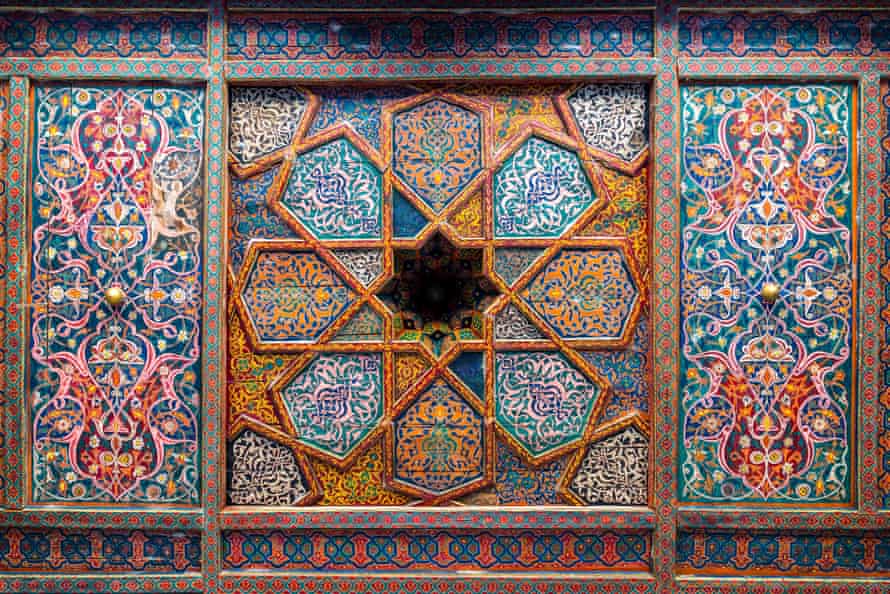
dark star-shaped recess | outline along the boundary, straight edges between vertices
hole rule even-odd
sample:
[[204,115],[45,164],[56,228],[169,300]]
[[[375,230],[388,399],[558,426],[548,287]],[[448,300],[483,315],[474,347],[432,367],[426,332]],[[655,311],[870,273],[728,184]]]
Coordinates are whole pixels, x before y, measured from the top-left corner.
[[379,295],[394,314],[394,335],[396,340],[422,342],[437,356],[449,350],[454,343],[483,339],[484,325],[483,313],[499,293],[493,283],[485,277],[481,249],[458,248],[437,232],[419,249],[394,250],[394,278],[382,288]]

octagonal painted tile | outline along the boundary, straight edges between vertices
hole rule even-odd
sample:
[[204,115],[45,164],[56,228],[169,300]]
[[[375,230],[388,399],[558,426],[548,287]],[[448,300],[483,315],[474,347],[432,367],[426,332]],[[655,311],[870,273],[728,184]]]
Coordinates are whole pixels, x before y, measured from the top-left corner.
[[597,197],[580,158],[575,152],[542,138],[531,136],[508,157],[494,175],[494,204],[495,236],[499,238],[556,238],[563,233],[596,201]]
[[555,456],[584,438],[598,401],[606,389],[584,375],[560,352],[500,352],[495,357],[495,419],[508,439],[531,462],[542,462]]
[[393,119],[393,169],[398,177],[435,211],[442,211],[482,170],[482,117],[470,110],[451,102],[440,99],[432,99],[396,114]]
[[381,353],[333,353],[319,355],[281,387],[280,395],[299,442],[315,450],[336,462],[344,462],[379,425],[384,413],[383,378],[383,359]]
[[591,343],[600,342],[604,344],[623,342],[627,335],[633,314],[638,311],[640,298],[638,282],[628,263],[626,251],[617,246],[608,247],[563,249],[537,273],[520,293],[523,300],[563,338]]
[[317,238],[323,240],[352,239],[380,239],[382,224],[382,176],[370,160],[365,156],[346,138],[339,138],[298,155],[294,160],[280,203],[290,219],[302,225]]
[[488,439],[482,415],[454,389],[442,380],[433,383],[396,416],[393,425],[393,479],[419,494],[438,496],[467,488],[484,480],[488,454]]
[[296,343],[316,340],[347,308],[354,300],[356,295],[315,252],[265,248],[251,250],[248,256],[247,271],[240,292],[241,301],[253,335],[260,345]]

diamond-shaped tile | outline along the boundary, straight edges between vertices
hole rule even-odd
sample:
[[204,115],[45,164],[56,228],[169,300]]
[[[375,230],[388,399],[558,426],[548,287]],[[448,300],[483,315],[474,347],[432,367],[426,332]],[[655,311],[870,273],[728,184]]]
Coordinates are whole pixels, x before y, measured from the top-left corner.
[[495,357],[495,413],[497,422],[512,443],[534,463],[549,459],[580,441],[585,435],[597,403],[605,388],[592,381],[574,366],[563,354],[555,352],[500,352]]
[[625,250],[620,246],[595,248],[574,248],[562,250],[534,276],[525,289],[520,293],[525,302],[563,338],[606,343],[623,341],[629,333],[629,320],[638,309],[640,297],[637,280],[629,266]]
[[383,362],[381,353],[337,353],[318,355],[311,363],[281,386],[280,394],[299,441],[305,445],[336,461],[344,461],[379,425],[384,413],[383,380]]
[[352,239],[375,239],[381,236],[382,218],[382,176],[370,160],[366,157],[346,138],[339,138],[303,153],[295,158],[280,204],[290,219],[304,226],[317,238],[323,240]]
[[260,344],[276,344],[313,341],[319,337],[355,299],[355,295],[316,253],[307,251],[285,251],[268,247],[258,248],[254,245],[248,255],[246,279],[240,291],[240,297],[253,334]]
[[565,232],[596,199],[593,187],[578,155],[574,152],[547,140],[532,136],[508,157],[495,174],[494,193],[495,236],[499,238],[555,238]]
[[393,168],[398,177],[434,210],[439,211],[446,207],[482,170],[482,119],[478,114],[462,106],[440,99],[432,99],[396,114],[393,119]]

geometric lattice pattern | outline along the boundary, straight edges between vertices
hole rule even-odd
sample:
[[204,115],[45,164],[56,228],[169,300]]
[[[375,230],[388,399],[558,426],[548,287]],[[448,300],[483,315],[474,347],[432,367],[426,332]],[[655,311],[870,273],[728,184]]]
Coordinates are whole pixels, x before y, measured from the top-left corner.
[[[230,384],[229,451],[237,456],[251,448],[233,448],[249,436],[271,440],[289,469],[298,467],[305,496],[273,471],[260,471],[259,460],[229,461],[229,491],[237,468],[255,469],[257,478],[240,480],[236,500],[301,505],[444,503],[456,501],[528,505],[588,502],[561,484],[580,474],[572,464],[598,436],[615,434],[610,422],[637,423],[641,452],[647,447],[649,359],[648,333],[639,324],[647,318],[647,172],[642,163],[646,130],[633,119],[646,112],[645,86],[634,86],[485,84],[450,89],[348,85],[277,90],[239,89],[238,115],[288,122],[249,137],[252,160],[231,143],[231,300],[237,323],[231,337]],[[630,119],[610,131],[614,152],[624,145],[637,147],[631,159],[593,150],[568,99],[599,94]],[[629,479],[598,499],[599,503],[646,504],[645,492]],[[600,456],[629,456],[626,444],[598,439]],[[265,479],[276,485],[277,499],[258,493]]]

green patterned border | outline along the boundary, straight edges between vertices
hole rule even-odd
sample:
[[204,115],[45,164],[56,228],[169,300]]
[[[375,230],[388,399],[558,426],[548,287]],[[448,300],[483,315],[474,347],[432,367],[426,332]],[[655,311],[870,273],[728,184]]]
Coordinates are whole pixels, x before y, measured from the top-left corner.
[[630,574],[621,579],[599,579],[595,581],[582,577],[575,579],[568,577],[541,579],[532,579],[522,574],[513,574],[509,576],[465,578],[436,575],[409,578],[401,577],[294,575],[278,577],[260,577],[245,575],[229,575],[220,580],[221,592],[236,594],[257,594],[269,592],[331,592],[360,594],[382,592],[406,594],[433,592],[437,594],[493,594],[497,592],[520,592],[527,594],[613,594],[632,592],[639,594],[655,594],[655,583],[642,576]]
[[881,413],[879,401],[879,386],[882,380],[880,349],[882,329],[880,314],[882,295],[880,280],[882,230],[881,177],[882,158],[881,143],[882,128],[881,121],[882,112],[881,103],[881,80],[875,73],[866,73],[859,80],[860,105],[859,148],[860,153],[858,230],[860,282],[858,301],[859,350],[854,355],[858,360],[858,398],[859,402],[858,435],[858,476],[859,510],[872,513],[882,507],[882,497],[878,485],[882,470],[879,439]]
[[226,183],[225,167],[226,161],[225,141],[226,85],[223,75],[225,32],[225,0],[212,0],[209,17],[210,71],[207,93],[208,98],[207,201],[205,207],[205,312],[202,343],[204,384],[202,403],[202,437],[204,521],[205,527],[202,545],[202,567],[206,592],[216,591],[221,562],[221,535],[219,525],[219,509],[223,506],[225,482],[220,462],[223,445],[222,432],[224,381],[225,374],[222,360],[225,310],[224,299],[225,277],[223,233],[226,219],[225,209]]
[[656,15],[656,53],[659,69],[655,80],[651,111],[653,115],[651,155],[653,161],[652,264],[652,349],[659,356],[653,357],[653,428],[649,454],[654,460],[654,505],[658,522],[653,537],[653,571],[658,583],[658,592],[673,592],[676,531],[676,481],[677,407],[676,396],[678,392],[679,340],[677,324],[679,317],[679,202],[677,196],[679,164],[679,154],[675,148],[679,137],[679,83],[675,67],[678,48],[678,25],[677,8],[673,2],[666,1],[659,5]]
[[27,165],[29,106],[29,79],[16,76],[9,80],[9,132],[7,218],[7,238],[8,276],[6,284],[8,309],[4,331],[4,343],[7,353],[5,370],[7,395],[4,433],[7,443],[4,473],[7,481],[6,501],[9,508],[21,508],[24,500],[24,451],[22,441],[22,420],[26,417],[24,403],[24,358],[26,354],[24,297],[27,293],[25,283],[27,279],[23,267],[27,259],[27,242],[24,236],[26,224]]
[[0,577],[0,593],[23,593],[34,594],[64,592],[76,592],[88,594],[130,592],[153,593],[175,592],[179,594],[209,591],[204,589],[204,582],[199,574],[162,575],[144,576],[145,575],[103,577],[95,576],[61,576],[31,575],[12,576],[8,574]]

